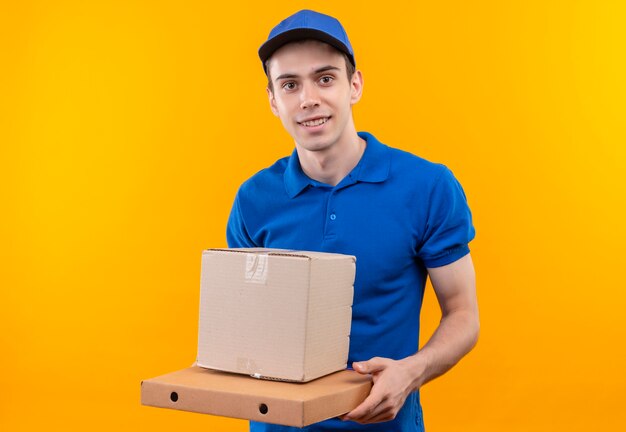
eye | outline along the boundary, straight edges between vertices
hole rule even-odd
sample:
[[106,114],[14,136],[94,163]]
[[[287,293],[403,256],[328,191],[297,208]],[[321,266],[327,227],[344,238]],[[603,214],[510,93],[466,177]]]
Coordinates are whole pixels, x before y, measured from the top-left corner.
[[320,82],[323,84],[330,84],[333,80],[334,78],[331,76],[324,76],[320,78]]
[[296,84],[294,83],[296,82],[285,82],[282,86],[282,88],[289,91],[295,89]]

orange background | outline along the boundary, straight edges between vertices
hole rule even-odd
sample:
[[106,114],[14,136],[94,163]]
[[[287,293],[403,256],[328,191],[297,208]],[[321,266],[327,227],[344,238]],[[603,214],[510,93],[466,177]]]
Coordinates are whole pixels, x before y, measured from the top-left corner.
[[[3,1],[0,6],[0,263],[0,431],[55,430],[247,430],[243,421],[144,407],[139,404],[140,380],[188,366],[195,359],[201,249],[225,246],[225,224],[236,189],[250,175],[292,151],[293,142],[270,112],[264,89],[265,78],[255,52],[275,23],[301,7],[318,8],[318,3],[295,1],[210,3],[210,1]],[[471,245],[477,272],[482,327],[479,345],[457,368],[422,389],[428,431],[555,431],[619,430],[626,421],[623,405],[626,388],[626,289],[621,270],[625,244],[626,86],[626,7],[619,1],[526,1],[331,2],[319,10],[337,16],[347,29],[365,78],[364,98],[355,108],[356,128],[372,132],[384,142],[449,166],[464,185],[475,219],[477,238]],[[440,319],[434,294],[428,290],[423,315],[424,341]]]

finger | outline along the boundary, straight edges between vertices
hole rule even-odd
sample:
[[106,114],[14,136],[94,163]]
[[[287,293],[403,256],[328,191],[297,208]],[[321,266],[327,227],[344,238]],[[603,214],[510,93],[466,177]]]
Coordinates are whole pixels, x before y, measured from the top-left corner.
[[381,370],[385,368],[388,364],[387,360],[379,357],[375,357],[367,361],[357,362],[353,362],[353,369],[362,374],[373,373]]
[[347,414],[343,415],[339,417],[342,421],[348,420],[357,422],[363,424],[377,423],[384,422],[392,420],[396,417],[397,413],[390,407],[384,407],[384,404],[379,404],[374,410],[371,414],[367,415],[357,418],[349,418]]
[[[376,422],[376,419],[390,416],[392,412],[392,406],[384,400],[383,400],[371,410],[359,418],[353,420],[363,424]],[[381,419],[377,421],[382,421]]]
[[362,418],[367,416],[376,409],[376,408],[382,401],[380,397],[375,393],[371,393],[362,403],[350,412],[341,417],[344,420],[350,420],[357,421]]
[[361,421],[360,423],[365,424],[377,423],[386,422],[394,419],[396,415],[391,411],[390,410],[386,410],[382,412],[381,412],[377,415],[376,416],[367,418]]

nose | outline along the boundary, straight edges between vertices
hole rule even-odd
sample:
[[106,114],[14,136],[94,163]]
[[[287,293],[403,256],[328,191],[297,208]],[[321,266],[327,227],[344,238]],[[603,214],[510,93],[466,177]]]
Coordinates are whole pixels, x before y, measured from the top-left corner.
[[320,104],[319,95],[318,90],[314,84],[310,83],[305,83],[302,85],[302,89],[300,97],[301,99],[301,103],[300,105],[302,109],[305,109],[321,105]]

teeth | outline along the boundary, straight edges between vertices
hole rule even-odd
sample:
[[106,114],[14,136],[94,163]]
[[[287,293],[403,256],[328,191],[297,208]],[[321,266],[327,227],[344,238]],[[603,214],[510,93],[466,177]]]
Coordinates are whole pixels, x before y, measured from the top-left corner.
[[310,121],[302,122],[303,125],[309,127],[314,126],[318,126],[325,123],[328,119],[329,118],[320,118],[322,119],[318,119]]

